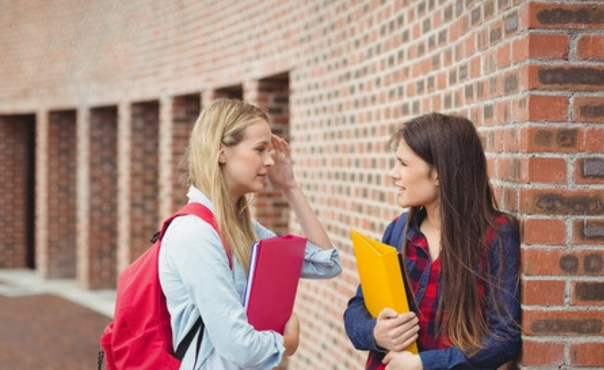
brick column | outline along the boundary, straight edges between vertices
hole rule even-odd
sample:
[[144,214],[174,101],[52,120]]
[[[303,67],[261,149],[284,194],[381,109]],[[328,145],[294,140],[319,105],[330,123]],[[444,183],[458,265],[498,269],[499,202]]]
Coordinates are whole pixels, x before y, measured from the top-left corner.
[[117,153],[118,187],[117,191],[118,205],[117,221],[118,229],[118,233],[116,263],[117,275],[132,262],[132,257],[129,245],[131,240],[130,231],[130,184],[131,170],[130,166],[131,156],[131,108],[129,102],[123,100],[118,107],[118,132]]
[[33,244],[34,237],[33,222],[33,198],[30,194],[33,190],[34,180],[32,170],[34,162],[32,146],[34,145],[35,116],[31,115],[12,115],[10,116],[0,116],[0,201],[2,212],[0,212],[0,228],[3,232],[3,236],[0,242],[0,268],[15,268],[34,267]]
[[161,225],[158,215],[158,201],[159,185],[158,178],[159,118],[159,104],[156,100],[151,102],[137,103],[132,105],[131,118],[130,157],[130,175],[129,182],[130,192],[128,201],[130,205],[129,214],[129,233],[130,237],[129,256],[131,262],[139,256],[149,247],[151,238]]
[[159,101],[158,144],[158,162],[157,166],[158,184],[158,216],[158,220],[162,220],[171,214],[174,207],[172,200],[173,188],[173,183],[172,179],[174,175],[172,146],[173,148],[173,131],[174,127],[173,116],[173,105],[174,98],[163,95]]
[[36,269],[39,276],[43,278],[49,278],[48,239],[48,205],[46,201],[49,193],[47,186],[48,182],[48,123],[48,112],[41,108],[36,114],[36,148],[35,159],[36,163],[35,180],[35,237],[35,251]]
[[521,82],[528,94],[525,100],[519,101],[516,111],[526,123],[519,130],[523,155],[519,163],[523,185],[519,202],[524,221],[523,276],[523,314],[524,334],[522,366],[578,367],[604,367],[604,344],[601,340],[604,333],[604,173],[604,100],[600,95],[604,88],[604,57],[602,53],[604,22],[604,4],[533,2],[524,5],[528,32],[514,44],[518,55],[531,62],[523,68],[525,78]]
[[89,205],[90,193],[90,166],[89,159],[90,157],[89,142],[88,138],[90,134],[90,110],[86,107],[79,107],[77,111],[76,126],[76,141],[78,144],[76,147],[76,247],[76,278],[79,286],[85,288],[91,288],[89,272],[91,266],[90,259],[89,230],[89,215],[90,209]]
[[86,276],[82,278],[89,289],[114,288],[117,280],[116,258],[118,239],[118,179],[118,111],[116,106],[91,109],[89,116],[89,130],[83,141],[89,148],[89,154],[86,161],[86,165],[89,169],[87,179],[89,196],[85,200],[88,211],[86,218],[88,229],[86,244],[86,255],[85,260],[88,265]]
[[48,114],[47,168],[47,196],[43,201],[47,203],[47,225],[48,229],[47,238],[47,244],[44,252],[48,254],[46,258],[47,263],[46,278],[75,278],[76,250],[76,150],[76,111],[55,111]]
[[184,161],[184,155],[189,143],[189,135],[200,113],[201,107],[201,99],[199,94],[191,94],[174,98],[172,106],[172,115],[173,125],[171,134],[172,136],[171,155],[172,161],[171,165],[172,171],[172,210],[175,211],[187,202],[186,194],[188,189],[187,180],[187,174],[188,170]]

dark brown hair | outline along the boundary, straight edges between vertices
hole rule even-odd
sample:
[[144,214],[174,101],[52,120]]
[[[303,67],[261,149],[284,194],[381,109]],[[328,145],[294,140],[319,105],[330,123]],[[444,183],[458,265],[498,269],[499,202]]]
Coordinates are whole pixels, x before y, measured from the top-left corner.
[[[440,333],[446,335],[454,345],[470,356],[482,348],[481,339],[488,334],[488,318],[483,314],[486,304],[494,305],[493,309],[499,314],[502,301],[481,296],[478,287],[483,282],[489,284],[493,293],[496,283],[487,276],[500,277],[504,270],[502,254],[497,272],[491,272],[485,239],[488,229],[492,228],[498,233],[499,228],[494,217],[500,213],[490,185],[485,154],[474,124],[465,118],[437,113],[431,113],[410,120],[391,137],[389,144],[394,151],[402,140],[421,158],[437,170],[439,181],[441,236],[441,250],[440,257],[442,265],[440,289],[441,293],[437,317],[437,327]],[[410,207],[407,226],[415,222],[422,207]],[[478,274],[478,264],[484,264],[484,270]]]

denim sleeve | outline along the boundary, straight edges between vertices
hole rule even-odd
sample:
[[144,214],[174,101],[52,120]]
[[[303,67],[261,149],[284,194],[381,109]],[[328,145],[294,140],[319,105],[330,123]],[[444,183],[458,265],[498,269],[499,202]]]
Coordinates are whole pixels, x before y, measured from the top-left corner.
[[[520,346],[521,331],[519,326],[520,320],[519,260],[520,252],[520,241],[517,226],[509,221],[502,229],[501,239],[503,247],[504,272],[497,286],[488,286],[486,292],[491,297],[495,294],[503,294],[502,307],[495,308],[493,298],[489,299],[491,303],[486,311],[492,335],[484,339],[484,348],[470,358],[468,358],[456,347],[440,350],[432,350],[421,352],[420,356],[424,370],[467,369],[495,369],[517,356]],[[497,236],[490,245],[490,259],[493,266],[493,271],[497,271],[500,266],[499,260],[500,248]]]
[[[338,250],[334,246],[330,249],[325,250],[309,241],[308,240],[306,247],[303,265],[302,266],[301,277],[307,279],[327,279],[332,278],[340,274],[342,271],[341,263]],[[268,239],[277,235],[254,220],[253,222],[256,232],[259,239]]]
[[376,319],[371,317],[365,306],[361,289],[359,285],[356,295],[348,301],[348,305],[344,313],[344,322],[346,332],[354,347],[359,350],[367,350],[382,351],[384,350],[377,347],[373,334],[373,330],[376,323]]

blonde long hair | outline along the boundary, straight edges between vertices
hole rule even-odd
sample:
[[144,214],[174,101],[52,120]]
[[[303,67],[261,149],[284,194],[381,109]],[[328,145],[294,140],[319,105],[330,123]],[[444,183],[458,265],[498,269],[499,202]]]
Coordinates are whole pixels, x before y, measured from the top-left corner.
[[219,99],[214,101],[202,110],[191,132],[188,149],[185,157],[188,169],[188,181],[208,196],[214,205],[216,222],[223,238],[243,268],[247,271],[250,255],[250,249],[253,243],[258,239],[252,224],[248,197],[243,195],[234,206],[230,199],[218,159],[221,146],[231,147],[240,143],[249,124],[260,119],[269,122],[268,114],[255,106],[239,100]]

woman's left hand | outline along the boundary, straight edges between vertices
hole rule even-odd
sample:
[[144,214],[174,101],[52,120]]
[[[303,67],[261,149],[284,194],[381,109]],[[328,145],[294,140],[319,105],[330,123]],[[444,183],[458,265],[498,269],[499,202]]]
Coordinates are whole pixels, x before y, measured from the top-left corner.
[[422,370],[423,368],[422,362],[420,356],[412,353],[408,351],[402,351],[398,352],[394,351],[390,351],[383,360],[383,362],[386,366],[386,370]]
[[271,140],[272,148],[272,152],[271,154],[275,164],[268,170],[268,175],[269,179],[274,186],[282,190],[290,189],[296,187],[297,183],[293,171],[291,160],[291,151],[287,141],[273,134]]

